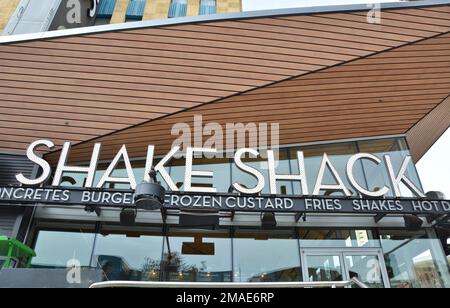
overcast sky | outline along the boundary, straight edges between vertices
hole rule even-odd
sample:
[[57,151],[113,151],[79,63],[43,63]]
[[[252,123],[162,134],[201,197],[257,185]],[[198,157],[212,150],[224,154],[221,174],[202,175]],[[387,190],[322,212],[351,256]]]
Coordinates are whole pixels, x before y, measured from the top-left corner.
[[[450,128],[446,133],[442,136],[417,164],[417,168],[425,191],[436,190],[444,192],[447,198],[450,199]],[[325,5],[351,4],[366,3],[397,2],[394,0],[321,0],[247,0],[243,0],[243,11],[299,7],[303,7]]]

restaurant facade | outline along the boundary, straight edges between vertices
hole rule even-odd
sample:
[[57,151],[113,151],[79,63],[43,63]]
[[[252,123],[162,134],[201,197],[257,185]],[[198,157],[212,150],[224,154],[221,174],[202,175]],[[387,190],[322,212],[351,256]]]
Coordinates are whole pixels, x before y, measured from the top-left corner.
[[450,202],[440,191],[424,191],[415,164],[450,126],[450,3],[446,1],[389,2],[380,6],[334,6],[170,18],[0,37],[0,234],[29,246],[36,254],[28,261],[15,257],[6,269],[7,258],[0,256],[0,287],[17,286],[35,287],[52,286],[85,287],[99,281],[154,281],[227,283],[348,281],[354,278],[373,288],[450,288],[449,260]]

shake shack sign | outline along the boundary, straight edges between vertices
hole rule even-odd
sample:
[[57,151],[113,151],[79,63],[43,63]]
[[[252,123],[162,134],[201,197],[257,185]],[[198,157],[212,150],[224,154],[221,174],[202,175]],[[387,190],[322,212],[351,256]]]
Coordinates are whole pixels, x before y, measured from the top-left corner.
[[[298,150],[296,160],[298,174],[281,174],[277,172],[277,164],[275,152],[267,149],[267,170],[259,170],[244,157],[257,157],[261,154],[255,149],[245,148],[235,151],[233,163],[241,172],[246,173],[256,180],[252,188],[247,183],[233,182],[232,187],[236,194],[222,194],[213,185],[213,171],[197,170],[193,162],[196,155],[216,153],[216,148],[187,148],[185,154],[186,161],[183,188],[181,192],[167,169],[172,158],[180,152],[180,148],[174,148],[154,164],[155,147],[150,144],[147,149],[144,179],[136,179],[133,170],[126,146],[123,145],[98,181],[94,183],[101,147],[99,143],[94,145],[89,165],[85,166],[69,165],[66,160],[70,152],[70,142],[64,144],[54,172],[47,161],[35,153],[38,147],[54,148],[54,144],[48,140],[39,140],[32,143],[27,150],[27,157],[40,168],[39,176],[32,178],[17,173],[16,178],[23,186],[17,187],[0,187],[0,201],[6,202],[53,204],[111,206],[116,207],[133,206],[134,192],[137,181],[149,181],[149,172],[153,166],[170,190],[166,195],[164,207],[178,209],[201,209],[243,211],[316,212],[369,213],[450,213],[450,203],[442,200],[425,200],[425,194],[408,178],[406,170],[411,163],[411,157],[407,156],[400,165],[394,168],[390,155],[384,155],[382,159],[370,153],[359,153],[350,157],[346,163],[344,174],[338,173],[327,154],[323,155],[315,183],[308,183],[308,167],[305,163],[303,152]],[[371,191],[360,183],[354,173],[361,161],[371,164],[381,172],[388,175],[390,184]],[[64,173],[77,173],[85,175],[86,180],[83,188],[69,189],[60,186]],[[276,186],[279,181],[289,181],[298,186],[303,195],[281,195]],[[102,188],[111,183],[129,184],[131,190],[109,190]],[[401,183],[417,197],[415,198],[401,198],[400,190]],[[125,171],[123,178],[112,175],[120,161],[124,163]],[[343,198],[320,196],[325,191],[339,192]],[[193,184],[199,177],[204,182],[210,180],[212,184],[207,187]],[[324,182],[325,173],[332,174],[333,182]],[[264,188],[271,192],[268,196],[260,194]],[[352,198],[351,190],[358,192],[359,198]],[[352,187],[347,187],[343,180],[345,176]],[[394,195],[393,199],[386,198],[387,195]],[[263,172],[269,175],[263,176]]]

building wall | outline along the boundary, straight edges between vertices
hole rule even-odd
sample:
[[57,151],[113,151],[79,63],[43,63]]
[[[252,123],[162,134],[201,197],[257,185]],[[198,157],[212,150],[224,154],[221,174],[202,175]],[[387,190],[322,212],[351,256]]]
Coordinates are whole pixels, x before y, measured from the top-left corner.
[[187,12],[187,16],[194,16],[198,15],[200,7],[200,0],[189,0],[187,1],[188,5]]
[[112,24],[117,23],[121,23],[125,22],[125,18],[129,0],[117,0],[113,16],[112,17],[110,23]]
[[21,0],[1,0],[0,3],[0,33],[1,33],[7,24],[11,16],[14,12],[20,1]]
[[[32,173],[34,164],[28,160],[26,156],[20,155],[0,154],[0,185],[5,185],[18,184],[15,178],[16,173],[23,173],[26,177],[30,177]],[[9,237],[20,238],[24,238],[24,230],[25,232],[27,227],[21,228],[22,221],[26,226],[26,222],[22,219],[25,214],[29,218],[31,208],[26,209],[15,206],[7,206],[3,205],[0,208],[0,235],[4,235]]]
[[[164,19],[168,17],[168,13],[171,0],[147,0],[147,4],[145,8],[143,20]],[[0,33],[2,32],[21,0],[0,0]],[[217,13],[223,13],[240,12],[242,9],[242,0],[217,0]],[[125,22],[127,7],[128,9],[129,0],[117,0],[114,12],[110,22],[112,24]],[[200,0],[187,0],[188,6],[187,16],[195,16],[199,14]]]
[[225,13],[240,12],[242,9],[242,0],[218,0],[217,3],[217,12],[218,14]]
[[147,0],[147,4],[144,12],[144,16],[143,19],[146,20],[159,19],[163,19],[167,18],[169,9],[170,1],[171,0]]

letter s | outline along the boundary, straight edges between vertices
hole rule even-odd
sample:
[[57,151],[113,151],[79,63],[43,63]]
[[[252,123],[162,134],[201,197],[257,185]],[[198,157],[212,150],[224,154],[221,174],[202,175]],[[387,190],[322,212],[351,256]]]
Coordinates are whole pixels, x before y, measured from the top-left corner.
[[16,175],[17,181],[25,185],[38,185],[44,183],[49,177],[51,173],[51,169],[49,164],[45,160],[38,156],[34,152],[35,148],[40,147],[38,146],[44,145],[51,149],[54,147],[54,143],[48,140],[37,140],[29,145],[27,149],[27,156],[29,160],[35,163],[40,166],[43,170],[41,176],[35,179],[28,179],[21,173]]

